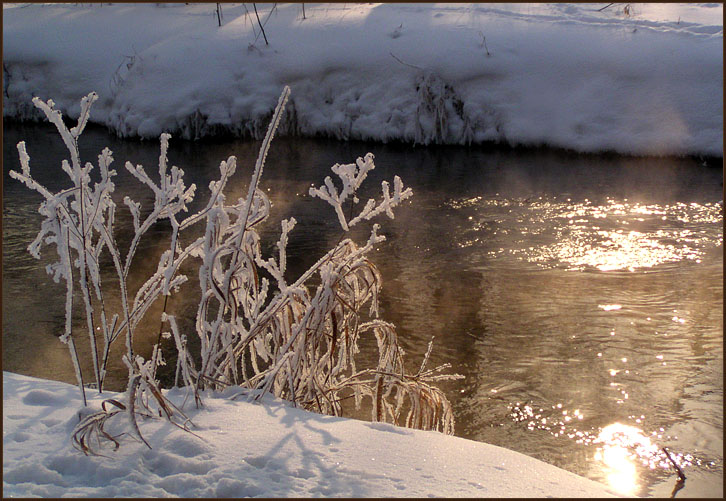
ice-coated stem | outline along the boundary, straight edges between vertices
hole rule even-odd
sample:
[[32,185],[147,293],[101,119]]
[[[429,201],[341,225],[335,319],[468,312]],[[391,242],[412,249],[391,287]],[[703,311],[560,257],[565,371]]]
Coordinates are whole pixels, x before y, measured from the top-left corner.
[[[252,204],[262,173],[267,154],[272,140],[276,131],[290,93],[290,88],[285,86],[279,99],[265,137],[261,146],[251,180],[241,218],[242,223],[236,240],[233,245],[234,252],[224,276],[222,289],[224,296],[223,303],[220,307],[217,316],[216,327],[210,341],[210,346],[215,346],[219,336],[223,317],[230,304],[230,288],[232,276],[239,266],[240,252],[247,229],[247,225]],[[205,357],[206,349],[203,353],[203,360],[199,375],[205,375],[212,357]],[[197,381],[196,391],[198,392],[201,381],[201,376]]]
[[68,344],[69,349],[77,380],[82,396],[84,406],[87,406],[84,382],[77,351],[72,333],[72,311],[73,289],[73,283],[72,268],[70,260],[70,247],[68,239],[68,227],[65,227],[63,233],[65,233],[64,238],[66,245],[66,250],[65,254],[66,262],[65,264],[69,274],[66,279],[66,309],[65,330],[64,334],[61,338],[61,341]]

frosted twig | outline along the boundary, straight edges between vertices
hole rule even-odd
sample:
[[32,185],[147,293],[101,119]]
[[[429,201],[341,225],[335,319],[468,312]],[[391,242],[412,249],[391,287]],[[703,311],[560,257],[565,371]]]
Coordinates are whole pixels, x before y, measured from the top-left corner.
[[382,181],[383,200],[377,205],[375,199],[370,199],[360,213],[349,221],[345,217],[342,205],[348,197],[352,197],[353,202],[357,201],[355,193],[367,176],[368,172],[374,169],[373,156],[370,152],[364,159],[358,158],[355,164],[336,164],[330,169],[338,175],[344,186],[339,194],[329,175],[325,180],[325,185],[318,187],[311,187],[309,191],[310,195],[324,200],[334,207],[340,224],[344,231],[348,231],[353,226],[363,220],[369,220],[384,211],[392,220],[394,216],[392,209],[414,194],[410,188],[403,189],[402,181],[398,176],[394,176],[394,194],[391,198],[388,182]]

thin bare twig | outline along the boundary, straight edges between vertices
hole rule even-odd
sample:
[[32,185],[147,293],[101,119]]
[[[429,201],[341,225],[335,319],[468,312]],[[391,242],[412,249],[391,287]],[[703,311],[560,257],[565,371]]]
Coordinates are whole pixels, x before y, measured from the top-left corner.
[[486,42],[486,38],[482,32],[480,30],[479,34],[481,35],[482,39],[482,44],[486,51],[487,55],[487,56],[491,56],[491,55],[488,50],[488,48]]
[[266,45],[270,45],[267,39],[263,24],[261,23],[255,2],[254,4],[253,2],[253,6],[258,23],[259,26],[263,35]]
[[662,449],[668,459],[674,467],[676,470],[680,480],[685,481],[686,477],[679,465],[674,461],[669,452],[664,446]]
[[417,69],[423,71],[423,68],[407,63],[403,61],[397,57],[391,52],[388,53],[398,62],[403,65],[408,66],[412,68]]

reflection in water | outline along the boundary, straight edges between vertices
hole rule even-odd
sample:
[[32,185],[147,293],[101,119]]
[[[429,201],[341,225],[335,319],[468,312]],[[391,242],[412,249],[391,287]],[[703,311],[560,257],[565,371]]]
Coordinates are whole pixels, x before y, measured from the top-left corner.
[[[678,470],[679,480],[676,484],[673,494],[683,487],[685,477],[682,476],[682,468],[695,465],[702,466],[704,461],[689,454],[671,454],[654,443],[650,437],[646,436],[642,430],[634,426],[614,423],[602,429],[594,441],[598,446],[594,459],[600,462],[607,468],[606,475],[607,482],[620,493],[626,495],[635,495],[639,487],[638,482],[639,477],[636,466],[638,463],[652,470],[660,469],[667,470],[671,467],[671,462]],[[653,432],[653,436],[662,439],[662,435]],[[714,466],[715,462],[711,461],[708,466]]]
[[[370,175],[369,193],[360,193],[360,200],[379,194],[381,180],[397,174],[415,191],[413,200],[382,225],[388,239],[372,257],[383,276],[381,314],[396,325],[412,371],[418,369],[432,335],[436,337],[430,365],[450,364],[467,379],[442,385],[455,408],[457,435],[512,449],[633,494],[667,496],[672,492],[674,475],[659,448],[667,447],[690,479],[679,496],[721,496],[723,492],[723,244],[721,170],[709,169],[690,159],[642,159],[574,155],[546,150],[502,150],[482,148],[412,148],[408,146],[277,138],[268,158],[263,186],[272,196],[271,220],[261,229],[265,254],[273,253],[282,218],[294,215],[298,221],[288,248],[288,270],[292,278],[313,263],[341,234],[335,218],[326,205],[305,195],[311,182],[319,183],[335,162],[349,162],[371,150],[376,156],[376,168]],[[70,382],[75,381],[67,350],[55,337],[63,328],[63,289],[49,281],[43,270],[46,261],[36,262],[24,250],[39,228],[38,199],[24,197],[27,190],[6,176],[3,188],[3,369]],[[198,200],[218,170],[219,161],[231,154],[239,156],[240,177],[230,184],[231,198],[245,193],[258,142],[195,143],[172,140],[169,157],[199,188]],[[14,144],[23,138],[36,165],[55,165],[67,152],[54,129],[36,126],[5,126],[4,169],[18,168]],[[107,144],[119,162],[127,160],[151,169],[158,161],[158,144],[121,141],[91,127],[84,134],[82,157],[92,159]],[[191,281],[168,303],[192,339],[197,290],[195,270],[186,271]],[[147,353],[159,330],[158,316],[136,337],[139,353]],[[359,367],[377,358],[375,340],[362,340]],[[148,260],[139,263],[142,276],[161,250],[162,238],[142,250]],[[118,195],[139,188],[118,169]],[[52,169],[37,169],[39,181],[57,188]],[[133,223],[119,212],[118,231]],[[123,386],[126,372],[121,366],[116,383]],[[73,323],[84,334],[84,321],[80,315]],[[173,372],[171,351],[164,354]]]
[[594,442],[599,445],[593,459],[603,463],[609,470],[606,474],[607,482],[620,493],[626,495],[633,495],[637,493],[638,485],[638,478],[634,459],[639,459],[644,462],[652,469],[659,467],[668,467],[668,465],[656,464],[656,459],[661,452],[641,430],[635,427],[618,423],[614,423],[602,429]]
[[[704,252],[723,243],[723,235],[719,230],[723,205],[718,202],[702,203],[644,204],[607,198],[604,203],[596,204],[587,199],[581,202],[539,196],[536,200],[487,200],[477,197],[449,202],[453,209],[468,208],[468,219],[472,221],[471,227],[465,230],[460,246],[469,247],[491,237],[485,230],[493,229],[493,236],[502,235],[513,240],[513,246],[501,247],[491,254],[508,253],[545,267],[564,267],[569,270],[597,269],[601,271],[624,270],[632,271],[688,260],[700,263]],[[492,228],[510,220],[515,221],[518,226],[513,228]],[[514,239],[508,236],[510,232],[518,235]]]
[[722,495],[722,393],[723,329],[722,202],[695,197],[689,202],[602,197],[548,194],[522,198],[496,193],[449,198],[440,205],[440,213],[427,212],[427,228],[406,227],[392,238],[393,249],[411,254],[404,265],[383,264],[387,293],[389,301],[415,305],[393,320],[408,333],[421,331],[458,340],[440,360],[450,362],[468,377],[456,402],[458,430],[463,436],[511,448],[608,484],[627,495],[669,495],[675,473],[660,447],[671,447],[676,464],[703,474],[710,471],[714,475],[686,485],[683,495]]
[[620,493],[624,495],[635,495],[638,487],[636,468],[630,457],[631,455],[627,447],[622,446],[612,442],[608,437],[611,433],[609,429],[620,426],[622,426],[616,423],[603,429],[599,438],[599,442],[604,444],[595,454],[594,459],[598,461],[602,461],[609,469],[606,475],[608,484]]
[[[462,212],[458,246],[469,251],[479,247],[489,270],[498,262],[516,266],[516,262],[532,263],[544,270],[564,270],[565,274],[542,286],[550,293],[547,316],[551,317],[558,307],[553,303],[564,291],[555,291],[556,284],[561,287],[569,281],[566,274],[578,271],[603,272],[619,271],[660,274],[673,269],[679,277],[688,263],[698,264],[711,259],[723,244],[722,202],[679,202],[662,204],[630,202],[609,197],[599,204],[587,199],[578,202],[568,197],[561,202],[556,196],[506,200],[477,196],[450,201],[447,205],[453,212]],[[685,308],[667,309],[668,300],[650,292],[664,293],[671,288],[665,285],[638,292],[632,280],[624,282],[628,275],[613,275],[621,290],[611,286],[600,291],[598,283],[609,275],[591,275],[578,293],[605,300],[596,307],[611,316],[611,322],[603,322],[603,329],[612,339],[598,342],[597,362],[608,376],[607,387],[615,405],[631,407],[631,396],[651,385],[655,391],[667,389],[666,382],[677,372],[685,382],[692,378],[680,367],[670,372],[667,367],[683,357],[694,359],[695,351],[689,357],[678,349],[679,341],[702,335],[692,323],[704,327],[700,304],[693,302]],[[678,439],[664,434],[665,427],[659,427],[648,436],[644,431],[645,414],[626,416],[633,424],[613,423],[582,428],[576,425],[585,418],[578,408],[569,413],[560,403],[550,406],[549,413],[533,403],[508,405],[511,419],[526,426],[527,431],[545,431],[555,438],[566,438],[595,450],[590,474],[606,482],[623,495],[639,495],[643,480],[673,476],[672,467],[660,445]],[[677,453],[671,455],[673,462],[683,468],[696,466],[717,471],[722,468],[722,460],[701,454]],[[717,326],[704,322],[712,334],[709,349],[698,348],[698,354],[712,353],[717,359],[722,350]],[[636,322],[647,325],[641,345],[633,345]],[[571,296],[564,304],[574,312],[579,301]],[[596,333],[598,319],[581,327]],[[569,340],[577,346],[580,333],[574,331]],[[606,301],[619,298],[615,293],[628,292],[622,301]],[[539,330],[550,335],[551,331],[540,323]],[[657,340],[659,336],[671,338],[661,345]],[[632,275],[641,282],[648,275]],[[705,301],[718,305],[716,296]],[[539,355],[547,353],[539,346]],[[689,384],[675,383],[674,388]],[[664,370],[655,370],[659,364]]]
[[629,416],[638,426],[615,422],[600,428],[588,428],[582,424],[585,417],[578,408],[570,412],[560,403],[552,406],[548,409],[538,408],[530,404],[523,405],[519,403],[509,406],[511,419],[515,422],[525,424],[528,431],[538,430],[547,432],[553,437],[567,438],[577,444],[593,449],[592,457],[594,461],[590,463],[591,474],[603,480],[621,494],[632,496],[637,495],[643,480],[673,476],[671,461],[681,469],[695,466],[705,469],[715,469],[717,462],[703,457],[697,457],[688,453],[667,453],[659,444],[674,438],[664,435],[664,427],[647,434],[642,428],[645,415],[639,417]]

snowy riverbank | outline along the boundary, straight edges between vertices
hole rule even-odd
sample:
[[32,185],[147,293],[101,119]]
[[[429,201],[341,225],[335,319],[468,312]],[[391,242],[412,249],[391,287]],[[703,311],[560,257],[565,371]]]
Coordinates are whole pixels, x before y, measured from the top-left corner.
[[[141,421],[141,430],[152,449],[125,435],[118,451],[106,450],[108,457],[87,457],[72,448],[69,439],[81,402],[76,386],[3,372],[3,496],[139,497],[426,497],[603,497],[615,495],[604,486],[516,452],[439,433],[405,429],[387,425],[319,415],[296,409],[279,400],[266,399],[263,404],[249,403],[231,391],[206,399],[206,408],[197,411],[189,402],[184,410],[195,423],[194,436],[163,421]],[[127,419],[119,414],[120,423],[108,422],[109,432],[126,424]],[[185,394],[175,389],[171,400],[180,405]],[[89,405],[100,409],[101,398],[94,397]],[[106,393],[103,398],[114,398],[115,394]]]
[[219,28],[214,4],[166,4],[60,5],[4,4],[4,117],[27,117],[36,113],[30,101],[33,95],[53,99],[66,114],[77,117],[79,99],[94,89],[102,97],[93,109],[92,121],[104,124],[123,136],[158,137],[162,131],[190,138],[226,132],[260,137],[283,85],[291,85],[292,95],[282,132],[382,141],[463,143],[495,140],[512,144],[545,144],[582,151],[610,151],[641,154],[701,154],[723,156],[723,4],[630,4],[627,13],[620,3],[600,11],[601,4],[305,4],[305,19],[300,4],[258,4],[269,46],[261,36],[251,4],[222,4],[223,24]]

